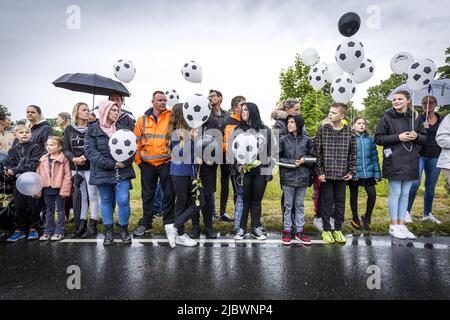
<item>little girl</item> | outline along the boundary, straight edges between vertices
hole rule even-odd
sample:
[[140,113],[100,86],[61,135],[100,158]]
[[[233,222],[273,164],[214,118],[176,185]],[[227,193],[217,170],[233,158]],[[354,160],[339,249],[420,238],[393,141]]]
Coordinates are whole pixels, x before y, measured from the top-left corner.
[[[366,123],[365,119],[361,117],[356,117],[353,123],[353,128],[356,134],[357,150],[357,175],[350,181],[348,183],[350,191],[350,204],[353,216],[351,223],[352,227],[358,230],[365,229],[363,230],[370,231],[371,216],[376,202],[376,190],[375,186],[377,181],[381,180],[381,174],[377,149],[374,140],[368,133],[366,129]],[[361,220],[359,219],[358,212],[358,189],[360,186],[364,187],[367,194],[367,203],[365,215],[361,216]]]
[[[63,140],[55,136],[50,136],[46,143],[46,149],[48,153],[41,157],[37,172],[42,177],[43,183],[43,193],[46,206],[46,220],[44,233],[40,238],[41,241],[46,241],[51,239],[53,241],[61,241],[64,237],[65,213],[65,198],[70,197],[71,187],[71,174],[69,161],[62,152],[63,146]],[[55,202],[58,215],[57,221],[55,229]]]

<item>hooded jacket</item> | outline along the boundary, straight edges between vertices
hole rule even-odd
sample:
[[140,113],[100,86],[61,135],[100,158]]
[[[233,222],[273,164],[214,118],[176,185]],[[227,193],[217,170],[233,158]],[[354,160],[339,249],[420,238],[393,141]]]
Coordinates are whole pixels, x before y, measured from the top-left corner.
[[[300,116],[297,115],[293,117],[296,123],[297,129],[300,133],[296,135],[289,133],[280,139],[279,156],[280,163],[291,164],[295,164],[295,161],[300,159],[305,156],[310,156],[315,157],[316,155],[313,143],[311,139],[303,133],[304,121]],[[304,164],[295,168],[288,168],[280,166],[280,179],[281,185],[296,187],[309,187],[312,183],[312,175],[314,164]]]
[[373,178],[377,180],[381,179],[381,172],[379,163],[377,147],[372,137],[364,133],[360,134],[356,134],[357,154],[357,175],[352,180]]
[[35,172],[39,163],[40,158],[43,154],[41,146],[36,143],[28,142],[24,143],[19,143],[13,146],[8,152],[7,165],[7,169],[11,169],[15,175],[20,174],[27,172]]
[[69,161],[71,170],[75,170],[77,169],[83,171],[90,169],[90,164],[88,160],[86,161],[84,165],[76,167],[73,162],[73,158],[79,157],[85,154],[85,137],[87,129],[86,126],[85,130],[78,128],[74,125],[69,125],[64,132],[64,146],[63,151],[65,155]]
[[60,189],[59,193],[61,197],[69,197],[71,193],[72,182],[71,179],[71,173],[70,169],[69,160],[65,156],[62,152],[58,157],[54,159],[50,169],[49,160],[50,155],[46,154],[40,158],[40,162],[36,172],[42,177],[43,183],[43,187],[46,188]]
[[[110,137],[101,127],[99,121],[89,125],[85,138],[85,154],[90,163],[90,169],[91,173],[90,180],[90,185],[109,184],[113,184],[119,181],[131,179],[135,179],[135,173],[132,166],[133,162],[133,157],[123,162],[125,166],[124,168],[116,170],[115,167],[117,161],[111,156],[109,145],[108,145]],[[108,105],[105,101],[105,107],[100,109],[100,120],[104,117],[115,103],[113,102],[108,102]],[[119,123],[115,122],[116,130],[124,129],[128,129]]]
[[38,123],[32,126],[31,129],[32,136],[30,141],[36,143],[41,146],[42,152],[41,154],[46,153],[45,149],[45,145],[49,137],[54,135],[54,131],[47,121],[43,120]]
[[387,111],[381,119],[376,129],[375,142],[378,145],[383,146],[383,162],[382,167],[383,178],[402,181],[413,180],[419,179],[419,161],[420,157],[419,153],[421,146],[427,142],[426,131],[423,126],[422,121],[420,117],[415,117],[414,124],[414,130],[417,134],[417,140],[410,142],[401,142],[399,136],[402,132],[411,131],[412,121],[412,114],[409,109],[406,113],[399,113],[392,108]]
[[288,134],[288,130],[286,124],[286,119],[288,115],[286,111],[278,109],[276,109],[272,112],[271,116],[273,117],[271,118],[275,120],[275,123],[273,127],[274,131],[277,130],[280,139]]

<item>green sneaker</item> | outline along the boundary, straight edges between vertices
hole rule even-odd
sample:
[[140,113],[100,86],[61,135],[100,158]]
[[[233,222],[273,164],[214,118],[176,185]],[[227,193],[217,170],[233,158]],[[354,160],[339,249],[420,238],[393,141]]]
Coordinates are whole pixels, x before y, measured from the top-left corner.
[[333,234],[333,236],[336,242],[345,244],[347,241],[346,237],[345,237],[341,231],[334,231]]
[[335,239],[334,239],[331,231],[323,231],[322,234],[322,239],[325,243],[326,244],[331,244],[335,243]]

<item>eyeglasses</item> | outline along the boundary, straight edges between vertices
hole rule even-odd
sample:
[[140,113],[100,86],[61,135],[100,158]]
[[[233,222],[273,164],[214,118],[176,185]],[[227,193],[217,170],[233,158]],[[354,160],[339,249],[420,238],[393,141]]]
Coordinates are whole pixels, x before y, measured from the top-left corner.
[[211,95],[209,95],[208,99],[210,99],[218,96],[215,94]]
[[434,104],[435,106],[436,102],[434,101],[429,101],[428,103],[426,102],[422,103],[422,106],[427,106],[428,104],[432,105],[430,104]]

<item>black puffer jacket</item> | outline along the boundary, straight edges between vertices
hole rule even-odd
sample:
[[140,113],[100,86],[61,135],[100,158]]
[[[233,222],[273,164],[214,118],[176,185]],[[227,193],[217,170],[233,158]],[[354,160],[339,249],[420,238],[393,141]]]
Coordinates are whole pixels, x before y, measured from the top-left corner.
[[[79,157],[85,154],[85,137],[86,131],[83,132],[78,129],[76,129],[73,125],[69,125],[64,132],[64,146],[63,150],[65,155],[69,160],[71,170],[76,170],[76,166],[73,162],[73,158]],[[86,170],[90,170],[90,164],[88,159],[83,166],[78,166],[78,170],[84,171]]]
[[392,108],[384,114],[377,127],[375,137],[375,143],[383,147],[383,169],[382,167],[383,178],[403,181],[419,179],[419,161],[420,157],[419,153],[421,146],[427,142],[426,131],[423,126],[423,123],[420,117],[416,117],[414,124],[414,130],[418,135],[417,139],[412,142],[401,142],[399,136],[402,132],[411,131],[412,121],[412,114],[410,110],[405,113],[398,113]]
[[[290,133],[289,134],[280,139],[279,156],[280,163],[291,164],[295,164],[295,161],[305,156],[315,157],[316,156],[313,143],[310,138],[303,134],[295,136],[294,134]],[[312,176],[314,164],[306,164],[306,163],[296,168],[288,168],[280,166],[280,179],[281,185],[284,185],[294,187],[309,187],[312,183]]]
[[39,164],[39,161],[44,152],[41,146],[36,143],[28,142],[21,144],[19,143],[12,147],[8,152],[7,165],[7,169],[11,169],[15,175],[20,174],[27,172],[35,172]]
[[46,150],[45,149],[45,145],[49,137],[54,135],[54,131],[47,121],[43,121],[34,125],[31,129],[32,136],[30,142],[32,142],[36,143],[41,146],[42,152],[42,154],[44,154]]
[[[90,125],[86,133],[85,142],[85,152],[86,156],[90,162],[90,169],[91,173],[90,180],[90,185],[109,184],[113,184],[117,181],[115,165],[117,161],[113,159],[110,153],[109,142],[109,137],[100,127],[99,121]],[[120,177],[119,180],[134,179],[135,177],[135,173],[132,165],[134,160],[132,156],[130,159],[124,162],[125,166],[123,169],[119,169],[118,173]],[[117,130],[123,129],[127,129],[117,122],[116,126]]]

